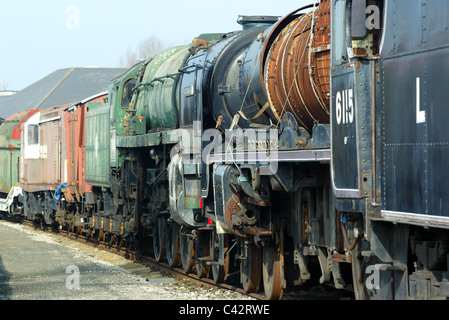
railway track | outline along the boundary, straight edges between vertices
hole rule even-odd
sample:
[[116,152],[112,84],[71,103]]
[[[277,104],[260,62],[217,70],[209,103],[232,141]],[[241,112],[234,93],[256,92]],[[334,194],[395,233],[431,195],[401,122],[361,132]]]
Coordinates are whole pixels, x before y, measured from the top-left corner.
[[[120,243],[104,234],[99,234],[94,237],[92,234],[87,234],[73,230],[64,230],[52,228],[43,224],[38,224],[29,220],[5,219],[10,222],[19,223],[32,228],[41,230],[46,232],[50,232],[54,235],[60,236],[125,258],[130,261],[138,264],[151,270],[157,271],[164,275],[170,276],[179,280],[184,280],[195,286],[200,286],[217,290],[219,289],[232,291],[262,301],[267,301],[266,297],[260,294],[252,293],[247,293],[241,288],[229,281],[229,283],[215,283],[212,279],[199,277],[197,274],[187,273],[181,268],[177,267],[171,267],[165,262],[159,262],[154,258],[146,254],[142,254],[133,245],[124,241]],[[330,300],[353,299],[353,293],[345,290],[338,290],[330,286],[311,286],[296,293],[287,291],[282,300]]]
[[139,254],[135,247],[131,244],[127,246],[127,243],[116,243],[114,240],[106,241],[107,236],[99,234],[99,237],[104,239],[99,239],[88,234],[78,233],[75,231],[55,229],[42,224],[37,224],[28,220],[21,221],[21,223],[29,227],[42,230],[59,236],[66,237],[72,240],[115,254],[142,265],[143,267],[151,268],[164,274],[169,275],[175,278],[188,281],[194,285],[201,286],[218,290],[219,289],[227,290],[236,292],[258,300],[267,300],[265,296],[253,293],[248,294],[243,289],[231,284],[223,283],[216,283],[211,279],[205,278],[201,278],[195,274],[187,273],[181,268],[175,267],[174,269],[164,262],[158,262],[151,256]]

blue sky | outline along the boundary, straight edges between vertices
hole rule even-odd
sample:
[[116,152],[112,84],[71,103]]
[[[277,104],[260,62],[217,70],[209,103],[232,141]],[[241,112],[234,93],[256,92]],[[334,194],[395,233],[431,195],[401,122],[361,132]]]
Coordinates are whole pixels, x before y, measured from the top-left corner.
[[105,67],[119,67],[119,59],[129,50],[136,49],[140,42],[149,36],[154,35],[168,45],[177,45],[189,43],[194,37],[202,33],[225,32],[237,30],[241,27],[236,22],[238,15],[265,15],[284,16],[302,6],[314,2],[314,0],[227,0],[223,1],[195,0],[188,1],[172,0],[145,1],[141,0],[48,0],[42,1],[17,0],[0,2],[1,47],[0,54],[0,88],[3,82],[9,83],[8,90],[21,90],[56,70],[62,68],[92,66]]

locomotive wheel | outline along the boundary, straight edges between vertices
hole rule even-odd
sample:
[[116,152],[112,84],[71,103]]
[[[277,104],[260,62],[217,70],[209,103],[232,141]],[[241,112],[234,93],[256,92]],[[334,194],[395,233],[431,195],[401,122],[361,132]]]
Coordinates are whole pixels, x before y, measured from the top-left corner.
[[160,262],[166,255],[165,243],[166,243],[165,239],[166,219],[164,216],[157,216],[153,231],[153,246],[154,256],[156,260],[156,261]]
[[181,257],[179,253],[180,249],[179,240],[179,226],[175,223],[168,223],[166,226],[166,233],[165,231],[166,239],[166,251],[167,261],[170,267],[178,267],[181,263]]
[[87,233],[86,237],[86,241],[88,241],[90,239],[94,239],[95,234],[95,230],[91,230]]
[[365,282],[365,273],[366,265],[364,257],[361,254],[361,241],[359,240],[357,244],[351,252],[352,258],[351,266],[352,266],[353,285],[354,293],[356,300],[366,300],[367,298]]
[[109,246],[110,248],[115,245],[117,244],[118,240],[117,241],[117,236],[111,234],[111,236],[109,240]]
[[120,236],[116,236],[116,243],[115,250],[116,248],[117,252],[120,252],[120,249],[122,245],[122,237]]
[[105,241],[105,234],[103,230],[101,228],[99,231],[98,237],[98,241],[101,242]]
[[225,282],[226,277],[229,272],[229,262],[230,260],[229,255],[226,255],[229,249],[229,236],[225,234],[220,234],[214,233],[214,261],[217,262],[220,255],[220,243],[222,243],[222,247],[224,252],[225,259],[224,260],[224,265],[220,265],[216,264],[212,265],[212,273],[213,279],[215,283],[221,283]]
[[282,230],[279,237],[278,244],[274,246],[270,247],[264,248],[263,253],[263,262],[262,266],[264,290],[266,298],[270,300],[281,300],[283,296],[283,277],[283,241]]
[[258,292],[260,287],[261,273],[261,267],[262,257],[261,250],[253,244],[249,244],[247,248],[247,254],[245,259],[241,260],[240,269],[241,267],[241,281],[243,288],[246,293],[254,293]]
[[371,295],[375,296],[375,292],[371,290],[368,291],[367,287],[365,283],[366,279],[366,268],[371,265],[373,266],[379,262],[376,258],[370,257],[366,257],[362,256],[363,246],[363,241],[359,236],[357,239],[354,233],[354,229],[348,229],[347,231],[342,222],[341,225],[341,231],[344,236],[346,249],[351,253],[351,262],[352,272],[353,288],[354,296],[356,300],[365,300],[370,299]]
[[196,263],[194,257],[194,242],[192,238],[181,232],[180,233],[179,237],[180,243],[180,248],[182,264],[183,269],[187,274],[193,272],[193,269]]
[[206,265],[206,261],[199,260],[199,258],[210,255],[208,253],[210,249],[209,237],[207,235],[200,233],[198,239],[195,243],[196,263],[196,272],[199,278],[208,278],[210,273],[210,265]]

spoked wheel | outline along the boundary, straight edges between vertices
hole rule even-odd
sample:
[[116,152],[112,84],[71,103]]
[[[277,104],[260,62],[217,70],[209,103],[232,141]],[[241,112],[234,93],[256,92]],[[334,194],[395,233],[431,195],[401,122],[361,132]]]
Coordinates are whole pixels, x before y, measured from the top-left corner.
[[284,285],[283,254],[283,236],[281,231],[278,238],[277,244],[270,247],[264,248],[263,253],[263,262],[262,266],[264,290],[266,298],[270,300],[279,300],[283,298]]
[[181,257],[179,251],[180,251],[179,238],[179,226],[175,223],[167,223],[166,228],[165,237],[166,235],[166,251],[167,261],[170,267],[178,267],[181,263]]
[[203,233],[204,232],[200,233],[198,239],[195,243],[196,265],[196,272],[199,278],[208,278],[210,273],[210,265],[207,265],[206,261],[204,261],[199,259],[206,256],[210,256],[209,252],[210,250],[210,238],[209,234]]
[[218,262],[220,256],[222,251],[224,258],[224,265],[213,264],[211,270],[212,268],[212,276],[215,283],[221,283],[225,282],[226,277],[229,272],[229,262],[230,260],[229,255],[226,255],[229,249],[229,236],[225,234],[218,234],[214,231],[214,247],[213,245],[214,250],[213,254],[215,262]]
[[166,222],[166,218],[163,216],[157,216],[153,231],[153,246],[154,256],[156,260],[156,261],[160,262],[163,258],[165,258],[166,253],[165,236]]
[[194,243],[193,239],[182,232],[181,231],[179,236],[180,244],[180,248],[182,264],[183,270],[187,273],[192,273],[194,267],[196,263],[194,257]]
[[253,244],[248,244],[246,248],[246,258],[242,260],[240,266],[241,270],[241,281],[243,288],[246,293],[254,293],[258,292],[260,287],[261,273],[261,265],[262,257],[261,250]]

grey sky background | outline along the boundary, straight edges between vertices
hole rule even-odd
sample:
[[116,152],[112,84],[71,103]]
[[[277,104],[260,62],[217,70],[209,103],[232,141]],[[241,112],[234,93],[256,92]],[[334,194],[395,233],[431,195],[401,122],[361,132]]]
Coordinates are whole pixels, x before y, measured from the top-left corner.
[[190,43],[194,37],[202,33],[228,32],[241,29],[236,22],[239,15],[266,15],[283,16],[316,0],[227,0],[221,1],[193,0],[189,1],[171,0],[158,1],[130,0],[50,0],[43,1],[17,0],[0,2],[0,25],[2,32],[0,50],[0,85],[7,81],[9,90],[21,90],[56,70],[61,68],[95,66],[100,67],[119,67],[119,61],[128,49],[136,50],[140,42],[153,35],[168,45],[172,46]]

